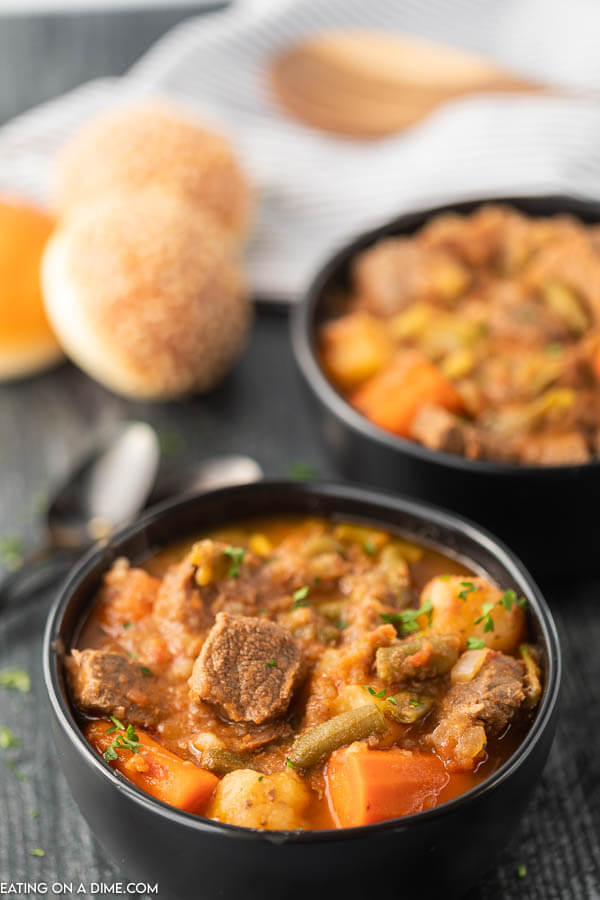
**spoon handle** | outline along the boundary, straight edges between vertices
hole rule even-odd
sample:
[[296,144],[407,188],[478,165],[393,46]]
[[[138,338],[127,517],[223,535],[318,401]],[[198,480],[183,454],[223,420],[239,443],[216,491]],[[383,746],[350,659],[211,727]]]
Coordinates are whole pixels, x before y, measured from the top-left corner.
[[58,551],[42,548],[26,558],[20,568],[0,580],[0,611],[6,608],[24,604],[36,598],[40,591],[48,587],[59,579],[66,573],[73,563],[75,555],[72,551]]

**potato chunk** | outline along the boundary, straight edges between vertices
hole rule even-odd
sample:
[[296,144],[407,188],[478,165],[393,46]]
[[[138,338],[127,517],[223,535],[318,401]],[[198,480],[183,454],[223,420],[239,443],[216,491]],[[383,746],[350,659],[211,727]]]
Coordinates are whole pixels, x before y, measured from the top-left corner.
[[304,817],[309,803],[310,793],[298,775],[285,772],[268,775],[261,775],[256,771],[248,769],[240,769],[225,775],[217,787],[207,811],[208,817],[224,823],[245,827],[274,830],[293,830],[307,828],[307,823]]
[[[506,602],[509,609],[501,602],[505,594],[482,577],[458,576],[439,576],[431,580],[425,587],[421,595],[422,603],[430,599],[432,607],[431,629],[438,634],[456,634],[461,638],[461,650],[467,649],[468,638],[476,638],[484,641],[485,645],[492,649],[508,653],[515,650],[525,636],[525,614],[516,602]],[[427,628],[427,620],[424,615],[419,623],[422,628]]]

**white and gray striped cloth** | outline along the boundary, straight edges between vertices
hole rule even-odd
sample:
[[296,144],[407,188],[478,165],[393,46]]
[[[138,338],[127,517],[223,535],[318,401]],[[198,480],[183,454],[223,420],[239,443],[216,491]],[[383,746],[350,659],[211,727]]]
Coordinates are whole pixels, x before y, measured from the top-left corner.
[[[348,237],[402,211],[458,198],[529,193],[567,193],[600,198],[600,4],[595,0],[355,0],[283,0],[268,4],[247,0],[226,10],[189,20],[168,33],[123,78],[96,80],[25,114],[0,129],[0,189],[25,194],[42,201],[50,200],[53,158],[62,144],[84,121],[109,106],[161,92],[193,107],[202,117],[230,134],[257,188],[260,201],[256,233],[249,250],[250,277],[256,296],[275,301],[296,299],[324,258]],[[317,30],[338,27],[363,27],[408,32],[452,43],[485,54],[514,72],[558,88],[556,95],[484,95],[447,104],[419,125],[396,136],[373,142],[331,138],[287,119],[272,100],[265,79],[265,60],[275,51]]]

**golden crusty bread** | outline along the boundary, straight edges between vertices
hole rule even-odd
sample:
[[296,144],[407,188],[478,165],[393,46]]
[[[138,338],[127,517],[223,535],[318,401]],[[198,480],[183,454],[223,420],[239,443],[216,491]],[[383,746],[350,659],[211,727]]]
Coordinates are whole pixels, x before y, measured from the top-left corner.
[[58,214],[64,215],[83,205],[101,199],[109,193],[131,193],[151,187],[160,187],[183,196],[200,211],[213,214],[222,225],[240,238],[244,236],[250,224],[252,202],[249,184],[227,140],[185,118],[165,103],[154,102],[143,105],[122,108],[105,113],[85,126],[68,142],[58,160],[57,170],[56,199]]
[[145,399],[167,399],[210,389],[227,371],[244,347],[252,314],[235,254],[235,245],[212,217],[201,215],[196,207],[170,193],[155,189],[121,197],[113,195],[75,211],[60,224],[46,248],[42,263],[42,283],[47,314],[67,354],[86,372],[117,393]]

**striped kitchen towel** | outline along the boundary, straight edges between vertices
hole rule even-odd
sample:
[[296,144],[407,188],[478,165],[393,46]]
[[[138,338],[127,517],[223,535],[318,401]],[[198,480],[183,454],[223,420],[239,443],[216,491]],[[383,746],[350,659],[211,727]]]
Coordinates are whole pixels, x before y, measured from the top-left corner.
[[[45,202],[51,201],[52,159],[63,143],[85,120],[112,105],[128,103],[159,92],[173,97],[230,135],[257,188],[259,204],[257,227],[247,255],[250,275],[257,298],[282,302],[297,298],[323,259],[349,236],[404,211],[460,198],[528,193],[568,193],[600,198],[600,55],[596,49],[600,25],[600,3],[587,0],[437,0],[280,0],[276,4],[248,0],[219,12],[186,21],[164,36],[123,78],[96,80],[25,114],[0,129],[0,189],[23,193]],[[561,89],[555,95],[482,95],[448,103],[420,124],[394,136],[370,142],[328,136],[288,119],[271,98],[265,76],[265,63],[273,53],[320,29],[358,27],[406,32],[451,43],[484,54],[515,73]]]

